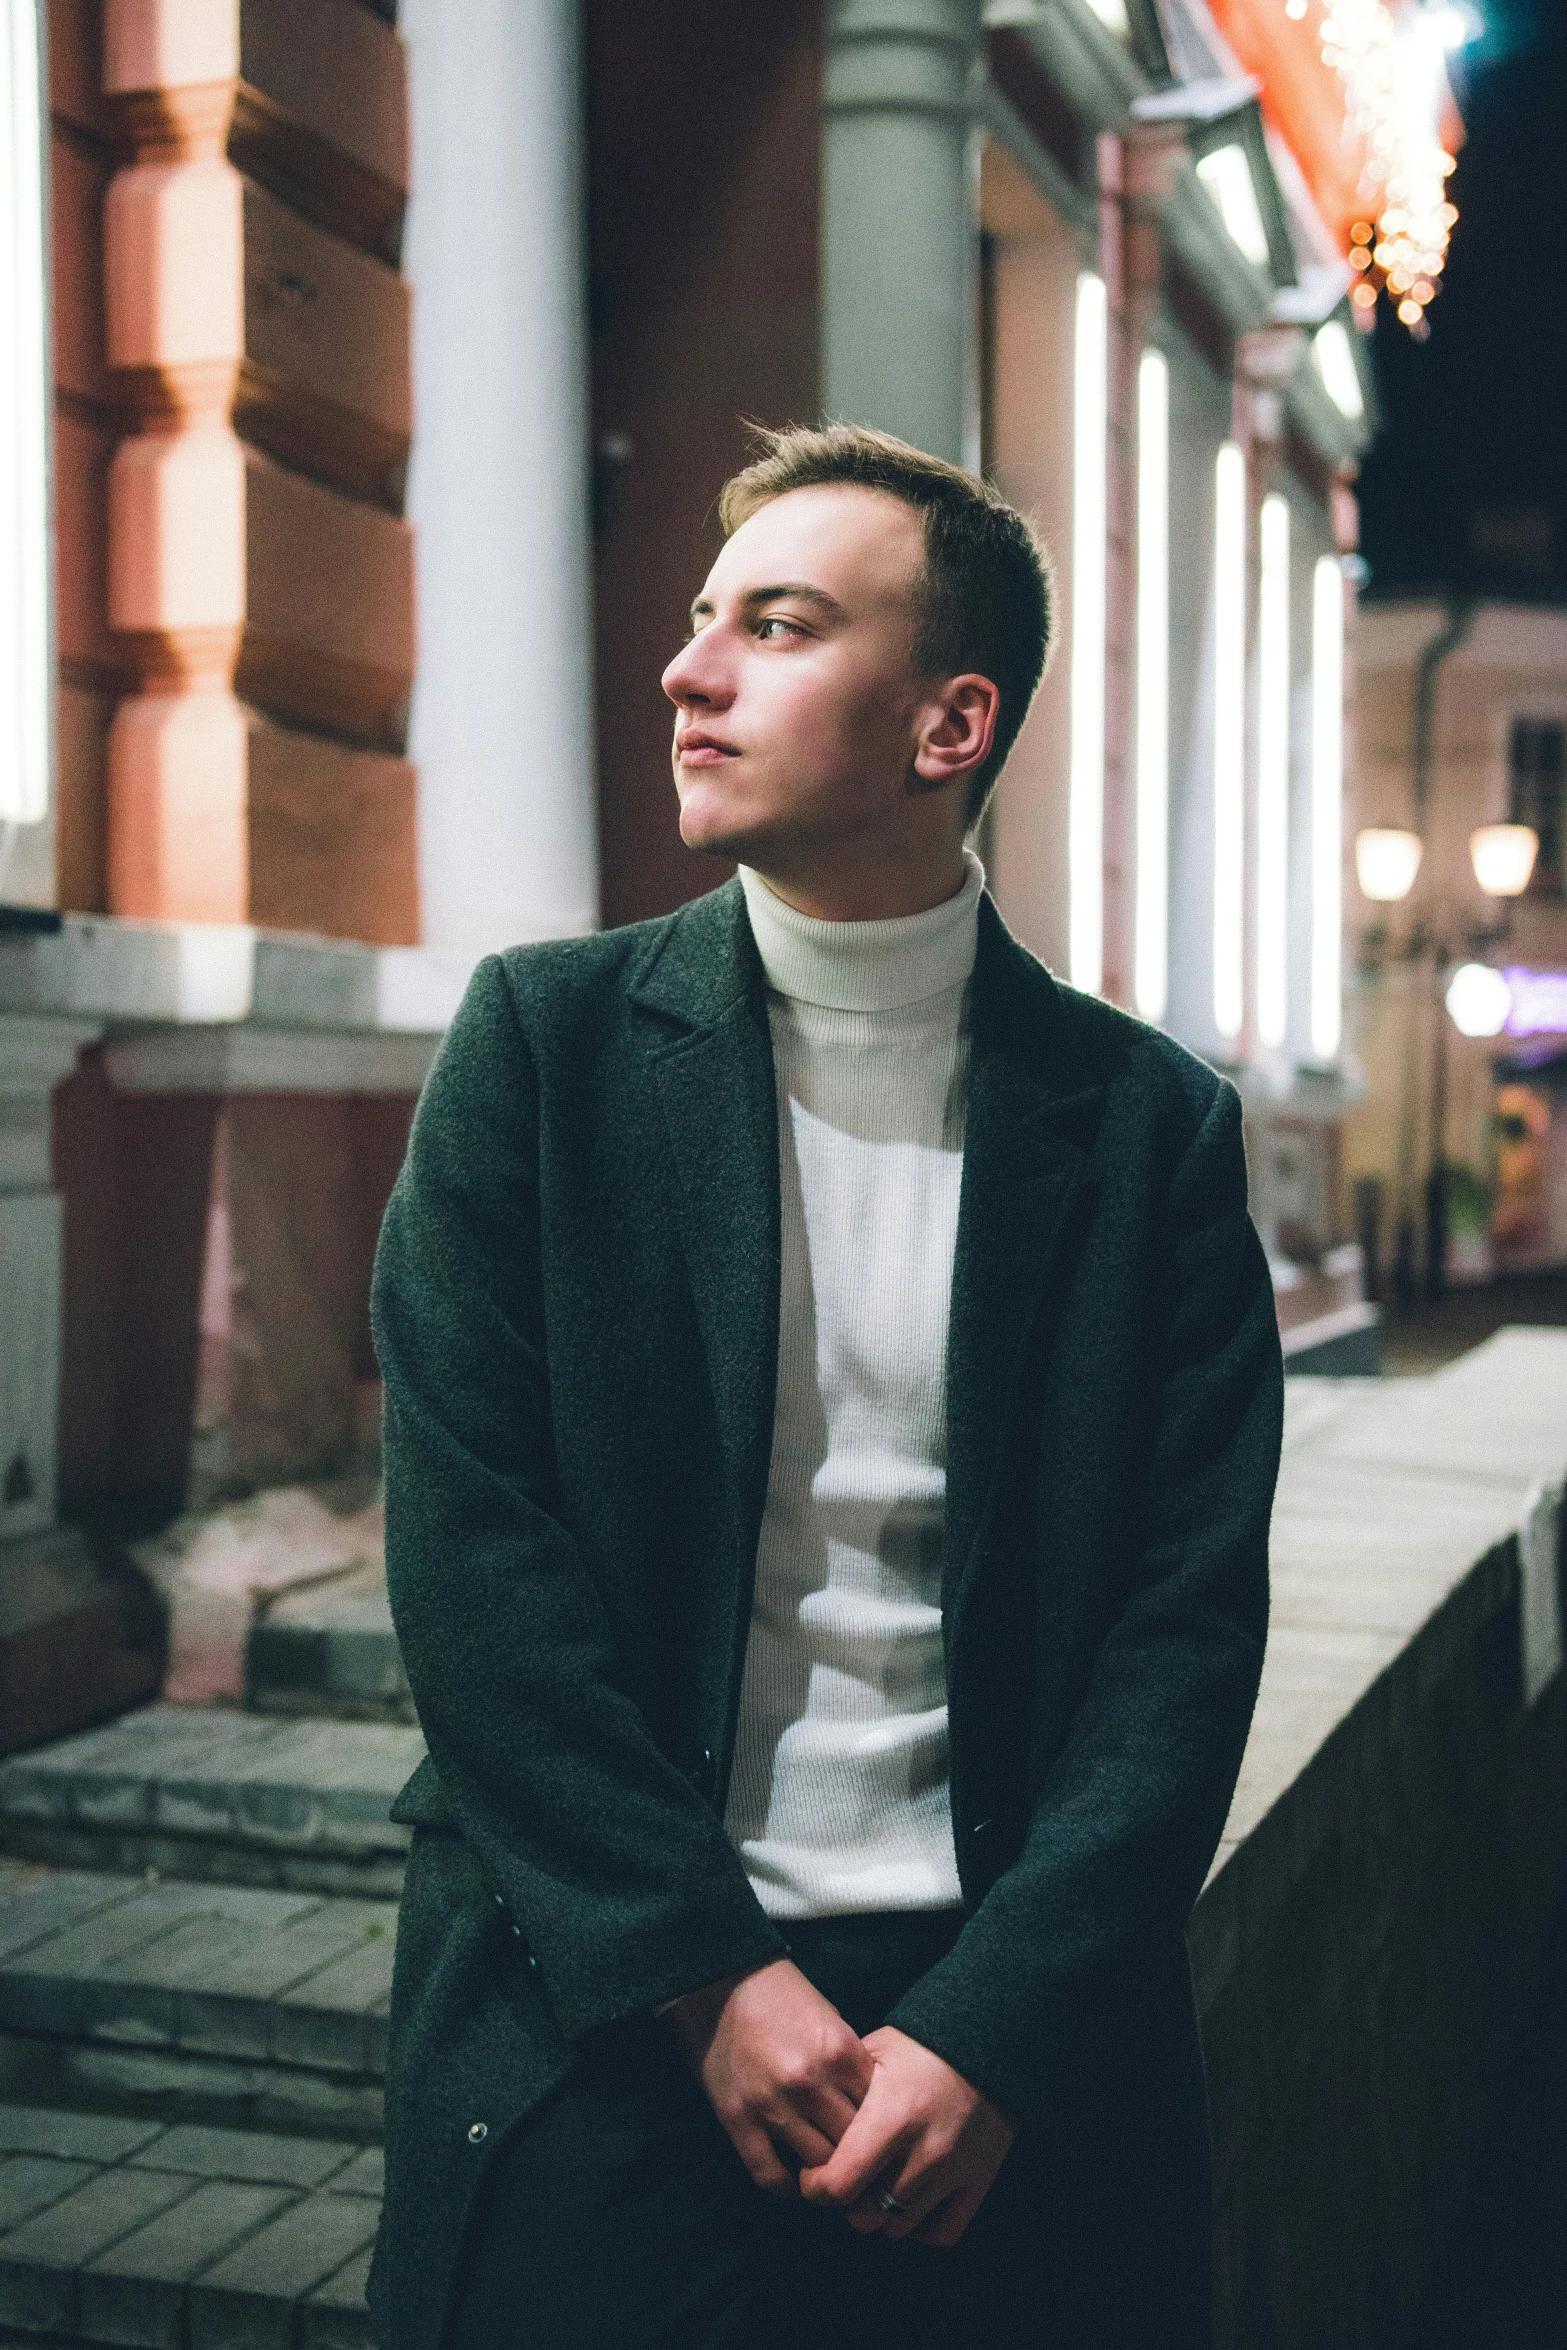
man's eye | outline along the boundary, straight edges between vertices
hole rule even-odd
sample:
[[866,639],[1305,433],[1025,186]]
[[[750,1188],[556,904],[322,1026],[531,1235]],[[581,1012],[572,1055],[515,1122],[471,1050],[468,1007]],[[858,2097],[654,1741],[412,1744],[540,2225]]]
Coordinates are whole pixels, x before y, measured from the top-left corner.
[[797,636],[803,633],[795,624],[779,616],[770,616],[759,623],[757,634],[765,639],[771,632],[776,631],[783,637]]

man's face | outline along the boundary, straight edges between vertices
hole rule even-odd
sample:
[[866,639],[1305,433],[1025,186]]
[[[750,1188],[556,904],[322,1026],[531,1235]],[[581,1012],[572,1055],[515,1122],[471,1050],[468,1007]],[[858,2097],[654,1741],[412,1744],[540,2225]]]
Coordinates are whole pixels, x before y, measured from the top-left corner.
[[762,507],[728,539],[692,609],[693,635],[664,673],[663,688],[677,708],[672,757],[685,844],[749,862],[881,829],[921,786],[912,766],[933,688],[915,672],[916,587],[924,562],[923,526],[914,510],[887,492],[834,483],[791,491]]

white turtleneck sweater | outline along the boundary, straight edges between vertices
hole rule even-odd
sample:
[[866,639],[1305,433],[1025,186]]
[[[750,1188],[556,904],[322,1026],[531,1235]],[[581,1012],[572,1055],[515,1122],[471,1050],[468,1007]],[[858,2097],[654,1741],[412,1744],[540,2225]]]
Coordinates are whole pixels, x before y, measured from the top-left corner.
[[945,1369],[968,1074],[968,1001],[984,872],[971,856],[963,890],[920,916],[870,922],[827,922],[800,916],[745,868],[740,877],[767,981],[778,1103],[782,1220],[781,1305],[774,1433],[726,1824],[764,1909],[777,1918],[951,1907],[961,1900],[949,1806],[947,1707],[940,1606],[945,1494]]

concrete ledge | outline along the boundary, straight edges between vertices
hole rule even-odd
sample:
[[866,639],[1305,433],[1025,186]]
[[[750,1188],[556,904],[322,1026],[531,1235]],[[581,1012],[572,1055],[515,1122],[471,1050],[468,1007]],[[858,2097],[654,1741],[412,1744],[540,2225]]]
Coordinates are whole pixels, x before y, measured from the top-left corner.
[[1286,1446],[1273,1534],[1274,1611],[1259,1705],[1223,1844],[1191,1925],[1190,1944],[1208,2059],[1215,2128],[1220,2345],[1352,2350],[1401,2340],[1475,2164],[1518,1997],[1528,1988],[1567,1855],[1567,1693],[1559,1670],[1525,1706],[1518,1533],[1567,1464],[1567,1333],[1509,1330],[1428,1380],[1290,1382]]
[[474,958],[415,947],[378,948],[300,934],[270,933],[247,925],[160,922],[67,914],[51,933],[0,933],[0,1015],[100,1023],[111,1046],[116,1084],[129,1091],[416,1091],[467,983]]

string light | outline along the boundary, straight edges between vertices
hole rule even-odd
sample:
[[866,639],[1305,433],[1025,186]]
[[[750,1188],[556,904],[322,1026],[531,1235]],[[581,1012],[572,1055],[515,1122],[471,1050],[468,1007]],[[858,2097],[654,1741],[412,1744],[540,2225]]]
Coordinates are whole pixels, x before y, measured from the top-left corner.
[[[1362,316],[1375,308],[1378,276],[1397,299],[1397,316],[1418,336],[1428,331],[1424,312],[1437,292],[1457,211],[1445,194],[1455,159],[1443,149],[1438,132],[1440,102],[1445,90],[1445,52],[1454,45],[1455,12],[1412,6],[1397,21],[1386,0],[1322,0],[1321,51],[1343,91],[1347,133],[1359,143],[1365,158],[1360,187],[1369,215],[1351,224],[1350,262],[1358,277],[1350,298]],[[1305,6],[1284,0],[1288,16],[1304,16]]]

